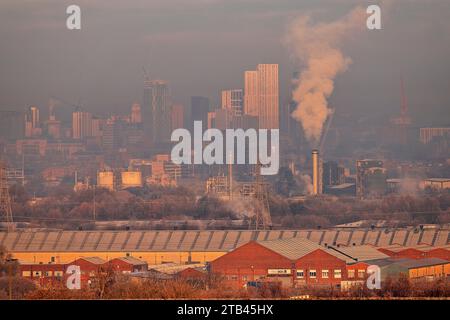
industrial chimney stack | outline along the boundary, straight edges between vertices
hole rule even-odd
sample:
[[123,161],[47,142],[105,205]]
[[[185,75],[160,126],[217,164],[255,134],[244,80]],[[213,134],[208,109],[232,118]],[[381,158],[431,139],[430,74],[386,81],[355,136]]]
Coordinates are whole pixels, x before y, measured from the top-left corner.
[[315,150],[312,150],[312,155],[313,175],[313,195],[323,194],[322,193],[322,163],[320,157],[319,152],[317,149],[313,149]]

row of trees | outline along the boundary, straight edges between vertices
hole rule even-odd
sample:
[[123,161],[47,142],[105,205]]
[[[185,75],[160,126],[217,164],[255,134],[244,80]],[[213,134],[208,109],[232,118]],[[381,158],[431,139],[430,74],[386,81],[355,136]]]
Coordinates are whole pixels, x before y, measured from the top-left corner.
[[361,200],[354,198],[343,198],[324,195],[320,197],[310,198],[301,201],[289,202],[285,199],[280,197],[272,197],[270,202],[271,210],[274,221],[283,226],[303,227],[314,228],[318,226],[326,227],[361,220],[385,220],[395,224],[395,226],[429,224],[443,224],[450,223],[450,193],[445,194],[425,196],[414,196],[410,195],[398,196],[388,196],[381,199],[367,200]]
[[[234,206],[213,197],[199,197],[191,190],[181,187],[173,188],[151,187],[129,189],[125,191],[113,192],[106,189],[87,190],[76,192],[64,186],[50,188],[44,193],[48,195],[40,200],[29,194],[26,188],[17,185],[11,187],[10,193],[13,199],[13,211],[17,221],[31,222],[35,221],[42,225],[57,227],[75,227],[94,218],[99,221],[118,220],[140,220],[169,219],[178,220],[201,219],[234,219],[246,216],[245,212],[239,212],[238,206]],[[314,228],[318,226],[325,227],[360,220],[382,220],[395,221],[398,225],[425,224],[429,223],[444,224],[450,222],[450,192],[437,195],[391,195],[380,199],[362,200],[351,197],[337,197],[325,195],[298,201],[291,201],[285,197],[271,193],[269,201],[273,222],[284,227],[293,227]],[[289,190],[289,183],[278,186]]]

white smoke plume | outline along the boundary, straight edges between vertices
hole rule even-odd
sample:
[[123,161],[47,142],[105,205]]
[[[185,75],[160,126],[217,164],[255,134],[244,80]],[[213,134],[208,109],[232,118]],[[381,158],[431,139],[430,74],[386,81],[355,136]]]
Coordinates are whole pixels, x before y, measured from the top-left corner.
[[253,198],[243,199],[245,198],[233,198],[233,201],[227,201],[225,205],[228,209],[234,213],[235,217],[239,219],[248,218],[252,218],[256,215],[256,211],[255,208],[257,204],[256,200]]
[[293,100],[297,103],[297,107],[291,116],[301,123],[305,134],[309,142],[313,145],[318,145],[324,125],[331,111],[327,100],[333,92],[335,79],[338,74],[345,72],[351,63],[351,59],[345,56],[340,47],[345,37],[351,36],[357,31],[366,28],[366,13],[364,8],[358,7],[344,17],[336,21],[328,23],[311,24],[311,18],[307,16],[302,16],[293,21],[284,40],[292,52],[293,56],[304,68],[300,75],[298,80],[294,80]]
[[310,176],[305,174],[302,174],[298,176],[298,180],[300,187],[303,190],[304,194],[308,195],[313,193],[313,187],[312,180]]

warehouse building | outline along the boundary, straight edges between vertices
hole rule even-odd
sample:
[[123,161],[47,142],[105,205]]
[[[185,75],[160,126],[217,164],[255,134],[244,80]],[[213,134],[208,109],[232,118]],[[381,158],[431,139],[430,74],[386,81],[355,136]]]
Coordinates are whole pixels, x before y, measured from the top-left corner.
[[387,258],[389,257],[370,246],[341,248],[320,245],[304,238],[287,239],[263,241],[252,241],[239,247],[211,262],[209,266],[210,272],[222,275],[229,286],[241,287],[250,282],[259,281],[278,282],[287,287],[294,287],[312,285],[340,286],[342,281],[348,280],[347,266],[359,262]]
[[437,248],[432,247],[428,246],[419,246],[410,248],[406,248],[401,246],[392,246],[394,247],[378,248],[379,251],[384,253],[393,258],[404,259],[414,259],[437,258],[442,259],[450,261],[450,249],[449,251],[450,246],[445,246]]
[[407,275],[412,280],[433,280],[439,278],[448,278],[450,275],[450,261],[437,258],[411,259],[386,259],[371,261],[380,267],[381,271],[381,280],[383,281],[389,277],[393,278],[397,277],[401,274]]
[[19,271],[21,276],[34,281],[39,285],[56,285],[64,283],[69,275],[67,272],[69,266],[76,266],[80,267],[81,279],[81,284],[86,285],[91,284],[91,280],[101,274],[111,271],[115,273],[128,274],[135,272],[143,272],[148,270],[147,263],[132,257],[121,257],[106,261],[98,257],[82,257],[70,262],[66,264],[54,263],[35,263],[19,262]]
[[272,230],[268,231],[242,230],[207,230],[197,231],[193,230],[129,231],[30,231],[0,232],[0,246],[3,246],[17,259],[34,263],[52,263],[67,264],[81,257],[87,257],[96,256],[106,260],[127,256],[134,257],[153,265],[164,263],[175,263],[180,264],[209,262],[250,241],[264,241],[280,239],[301,238],[309,240],[319,245],[339,248],[359,246],[365,245],[389,249],[399,247],[403,249],[407,247],[418,248],[427,247],[428,251],[438,248],[447,248],[450,244],[450,229],[426,229],[420,230],[415,228],[389,229],[340,228],[325,230]]

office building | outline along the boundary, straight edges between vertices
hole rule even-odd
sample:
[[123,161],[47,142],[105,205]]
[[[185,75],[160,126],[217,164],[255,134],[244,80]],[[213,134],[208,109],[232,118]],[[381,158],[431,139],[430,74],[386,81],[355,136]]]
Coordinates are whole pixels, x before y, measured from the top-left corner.
[[130,121],[132,124],[141,124],[142,122],[141,108],[140,104],[136,103],[134,103],[131,108],[131,112]]
[[450,137],[450,127],[429,127],[427,128],[420,128],[420,140],[423,144],[427,144],[431,142],[435,137]]
[[223,90],[221,94],[221,108],[224,109],[231,110],[234,116],[239,116],[243,114],[243,90],[241,89],[233,89],[231,90]]
[[175,104],[172,106],[171,113],[171,126],[172,130],[174,130],[180,128],[184,128],[184,119],[185,115],[184,106],[179,104]]
[[163,144],[170,141],[171,117],[170,108],[171,110],[170,98],[168,84],[166,81],[158,80],[146,80],[144,85],[143,120],[145,131],[148,136],[150,136],[150,140],[151,144]]
[[259,128],[264,129],[275,129],[279,128],[279,85],[278,64],[259,64],[256,71],[246,71],[244,77],[245,88],[244,105],[244,112],[249,115],[257,116],[259,120]]
[[195,96],[191,97],[191,104],[190,123],[189,127],[192,132],[193,128],[194,121],[202,121],[204,127],[206,127],[208,120],[208,113],[210,110],[210,103],[208,98],[206,97],[198,96]]
[[80,140],[85,138],[88,137],[92,137],[92,116],[93,115],[88,112],[82,111],[75,111],[72,115],[72,138],[76,140]]

